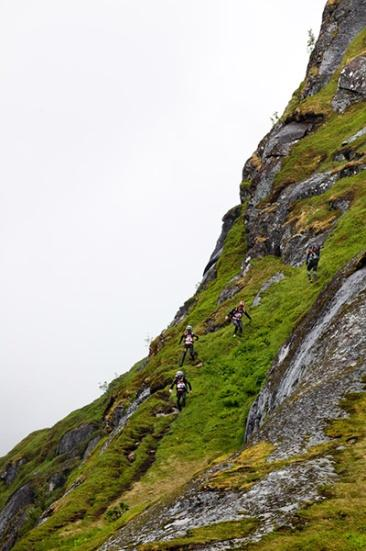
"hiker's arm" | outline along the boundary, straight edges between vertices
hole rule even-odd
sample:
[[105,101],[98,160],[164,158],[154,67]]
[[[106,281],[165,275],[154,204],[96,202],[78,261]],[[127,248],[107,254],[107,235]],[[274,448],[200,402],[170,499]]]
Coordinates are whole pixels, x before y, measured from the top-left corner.
[[175,384],[176,380],[175,378],[170,386],[170,389],[174,389],[173,388]]
[[182,334],[179,341],[179,343],[180,345],[184,337],[184,334]]
[[250,315],[245,311],[244,312],[245,316],[251,321],[252,321],[252,319]]
[[200,340],[199,339],[198,335],[194,334],[193,336],[196,340]]

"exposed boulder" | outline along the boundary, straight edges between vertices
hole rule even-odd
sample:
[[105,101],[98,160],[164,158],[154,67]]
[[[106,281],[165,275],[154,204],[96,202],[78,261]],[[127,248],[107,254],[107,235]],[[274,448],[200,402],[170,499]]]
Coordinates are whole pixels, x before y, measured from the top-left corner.
[[291,146],[297,141],[302,138],[313,128],[313,124],[304,122],[291,122],[281,127],[279,131],[271,135],[263,151],[263,157],[277,157],[286,156],[289,154]]
[[93,433],[95,432],[96,428],[94,424],[85,424],[76,428],[65,433],[60,440],[56,450],[57,455],[62,455],[64,454],[71,457],[79,456],[83,454]]
[[0,475],[0,480],[4,481],[4,483],[8,486],[14,481],[19,471],[19,468],[27,461],[23,458],[11,462],[6,465],[5,469]]
[[345,52],[352,39],[366,26],[366,0],[338,0],[327,2],[323,15],[322,23],[319,36],[309,61],[305,83],[302,93],[303,98],[316,94],[330,79],[338,67]]
[[31,485],[27,484],[17,490],[9,499],[5,506],[0,513],[0,533],[1,551],[8,551],[13,546],[26,519],[27,508],[33,503],[34,495]]
[[351,104],[366,100],[366,56],[362,55],[352,60],[342,71],[339,79],[338,90],[334,98],[332,104],[335,111],[344,112]]
[[228,300],[234,296],[239,292],[241,288],[239,285],[235,284],[231,284],[231,285],[227,287],[221,292],[217,301],[218,305]]

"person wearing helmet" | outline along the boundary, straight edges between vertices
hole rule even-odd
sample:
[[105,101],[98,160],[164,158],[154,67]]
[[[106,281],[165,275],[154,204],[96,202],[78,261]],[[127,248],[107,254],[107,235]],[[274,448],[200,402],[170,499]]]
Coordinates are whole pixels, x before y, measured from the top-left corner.
[[185,405],[186,403],[186,394],[193,389],[192,388],[191,384],[185,376],[184,372],[179,370],[176,375],[170,387],[170,393],[175,385],[176,387],[177,407],[180,412]]
[[226,315],[226,320],[230,320],[233,324],[235,328],[233,336],[235,337],[237,335],[242,336],[243,332],[242,321],[241,322],[243,314],[251,321],[253,320],[246,310],[246,307],[244,301],[240,301],[239,305],[229,312],[227,316]]
[[308,278],[311,284],[316,281],[318,277],[317,273],[318,265],[320,257],[320,246],[316,245],[312,245],[307,249],[306,254],[306,265]]
[[184,347],[182,355],[179,366],[183,366],[183,365],[187,352],[189,352],[191,360],[194,361],[196,357],[196,353],[194,349],[194,340],[198,340],[199,337],[193,333],[193,329],[191,325],[187,325],[185,332],[181,336],[179,343],[180,345],[183,340]]

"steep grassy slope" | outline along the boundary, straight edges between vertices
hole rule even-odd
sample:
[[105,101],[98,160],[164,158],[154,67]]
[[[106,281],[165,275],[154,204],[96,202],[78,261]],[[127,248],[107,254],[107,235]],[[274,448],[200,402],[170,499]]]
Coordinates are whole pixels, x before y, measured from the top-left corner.
[[[365,134],[351,144],[352,160],[337,154],[345,150],[344,141],[366,126],[365,102],[357,103],[342,113],[334,112],[331,105],[342,66],[366,51],[366,32],[362,32],[353,41],[329,83],[315,95],[301,100],[299,92],[293,99],[282,118],[313,114],[322,115],[322,122],[292,147],[275,178],[271,194],[261,202],[262,212],[272,208],[281,190],[314,174],[327,171],[341,176],[325,193],[301,199],[291,206],[286,222],[294,234],[325,235],[318,283],[308,284],[304,266],[285,263],[279,256],[259,256],[242,265],[247,253],[247,229],[244,222],[251,200],[242,203],[241,214],[226,236],[222,253],[217,263],[215,279],[205,282],[190,302],[189,311],[181,322],[166,329],[152,344],[150,355],[112,383],[106,393],[92,404],[73,413],[52,428],[31,434],[0,462],[0,472],[19,463],[16,477],[8,484],[0,483],[0,510],[16,490],[29,483],[34,493],[33,505],[26,509],[26,521],[20,528],[19,538],[13,549],[18,551],[95,550],[111,535],[154,503],[171,501],[194,476],[241,449],[248,411],[280,349],[335,275],[353,258],[366,248],[366,177],[363,167],[366,144]],[[355,489],[362,472],[364,441],[362,397],[348,403],[353,416],[349,420],[337,421],[328,429],[331,435],[337,434],[337,442],[329,443],[327,450],[345,443],[345,448],[337,452],[338,469],[345,474],[331,491],[326,502],[311,507],[298,517],[299,533],[274,534],[254,548],[273,549],[316,549],[321,541],[325,549],[362,549],[365,541],[362,531],[363,516],[358,512],[364,501]],[[200,358],[194,365],[187,363],[186,372],[193,386],[186,408],[178,416],[167,388],[176,370],[180,354],[179,337],[187,323],[191,323],[200,337],[196,347]],[[265,460],[271,449],[265,444],[249,449],[233,459],[233,470],[215,479],[215,487],[244,488],[269,470]],[[256,527],[256,519],[227,524],[223,523],[195,530],[183,540],[147,545],[144,549],[178,549],[247,534]],[[247,302],[254,322],[245,324],[244,337],[233,339],[233,328],[225,323],[225,315],[241,298]],[[59,445],[64,435],[84,425],[91,427],[88,437],[70,450]],[[120,417],[147,387],[152,394],[141,403],[120,432],[115,431]],[[285,277],[261,293],[261,303],[253,308],[253,299],[271,277],[279,273]],[[233,297],[221,302],[222,291],[236,287]],[[60,485],[49,485],[52,477],[62,472],[64,480]],[[350,434],[357,436],[357,444],[350,448],[347,443]],[[85,456],[86,445],[99,436],[89,454]],[[340,536],[335,544],[330,544],[334,528]],[[324,453],[324,447],[308,452],[314,456]],[[352,521],[346,532],[342,532],[350,517]],[[249,193],[253,183],[247,182]]]

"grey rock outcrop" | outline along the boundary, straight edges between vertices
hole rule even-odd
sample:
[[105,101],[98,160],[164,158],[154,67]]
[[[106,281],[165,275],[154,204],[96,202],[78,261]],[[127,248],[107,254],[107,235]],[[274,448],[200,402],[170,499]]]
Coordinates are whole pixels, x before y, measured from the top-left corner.
[[276,201],[271,204],[271,209],[265,210],[254,208],[249,208],[246,214],[247,234],[249,255],[253,257],[269,254],[282,257],[284,261],[295,265],[303,261],[304,248],[313,236],[300,236],[285,224],[290,209],[299,200],[312,196],[322,194],[334,184],[339,175],[329,173],[316,174],[302,182],[287,186],[280,194]]
[[7,464],[4,470],[0,475],[0,480],[1,480],[8,486],[13,482],[18,474],[20,467],[27,461],[23,458],[22,458],[15,461],[13,461]]
[[283,273],[279,272],[275,274],[264,283],[259,291],[255,297],[252,304],[253,307],[259,306],[261,302],[262,298],[262,294],[266,292],[271,286],[282,281],[285,277]]
[[96,427],[92,424],[85,424],[76,428],[65,433],[60,440],[56,450],[57,455],[62,455],[64,454],[70,457],[74,457],[83,454],[93,433],[95,433]]
[[366,372],[366,267],[361,267],[349,276],[336,278],[307,317],[288,344],[284,346],[272,368],[267,383],[253,405],[248,417],[246,429],[246,439],[253,442],[263,438],[277,444],[277,448],[274,457],[285,457],[302,452],[309,446],[325,441],[324,429],[329,420],[345,415],[339,404],[346,393],[364,390],[362,380]]
[[366,27],[366,0],[337,0],[333,2],[328,2],[324,10],[321,28],[319,37],[310,58],[307,70],[307,75],[302,95],[305,97],[317,93],[330,79],[336,70],[349,44],[356,35]]
[[138,408],[144,401],[150,397],[151,393],[150,387],[146,387],[141,389],[137,394],[135,399],[126,409],[122,408],[117,417],[118,421],[116,425],[110,434],[108,438],[101,448],[100,453],[104,453],[111,443],[116,436],[122,431],[126,424],[129,418],[136,412]]
[[232,539],[216,544],[195,545],[194,549],[210,550],[243,549],[242,545],[260,540],[264,535],[282,526],[290,526],[295,512],[306,503],[320,501],[319,486],[335,478],[334,468],[331,459],[321,458],[275,470],[246,492],[205,490],[200,486],[204,484],[204,479],[197,482],[178,500],[163,509],[155,508],[149,519],[137,530],[131,530],[129,526],[121,530],[120,534],[110,540],[99,549],[99,551],[115,551],[136,550],[139,545],[156,542],[167,542],[176,538],[187,536],[190,530],[220,522],[238,521],[255,516],[261,520],[259,528],[249,537]]
[[344,112],[348,107],[354,103],[357,103],[366,99],[366,56],[359,56],[351,61],[342,71],[339,80],[337,93],[333,100],[332,104],[334,109],[339,112]]
[[225,240],[230,230],[235,222],[239,218],[241,211],[241,205],[237,205],[228,211],[224,216],[222,220],[222,228],[221,233],[218,239],[214,249],[206,266],[203,273],[203,279],[201,285],[206,281],[209,276],[209,273],[214,271],[212,269],[219,259],[222,252]]
[[27,508],[33,503],[34,495],[30,485],[26,484],[17,490],[10,498],[0,513],[0,551],[9,551],[16,541],[19,533],[26,519]]

